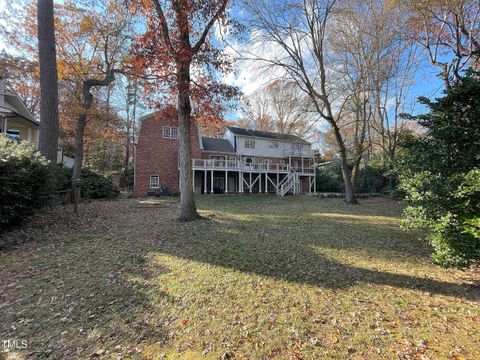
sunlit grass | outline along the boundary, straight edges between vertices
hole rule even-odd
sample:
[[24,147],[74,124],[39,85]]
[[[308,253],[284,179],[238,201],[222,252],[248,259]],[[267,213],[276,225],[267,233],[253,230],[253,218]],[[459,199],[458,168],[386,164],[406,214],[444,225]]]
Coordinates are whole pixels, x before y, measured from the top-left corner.
[[[479,357],[480,325],[479,288],[469,284],[475,281],[475,273],[441,269],[430,263],[428,246],[417,239],[418,234],[403,232],[398,226],[401,210],[399,203],[383,199],[369,199],[356,206],[348,206],[339,199],[327,199],[262,196],[206,197],[197,198],[200,214],[207,219],[184,224],[177,221],[178,199],[127,200],[84,204],[77,219],[68,209],[64,221],[50,227],[39,229],[42,239],[37,243],[23,245],[0,256],[0,274],[3,279],[0,305],[4,313],[0,327],[0,338],[27,338],[30,342],[29,349],[17,353],[30,358],[181,359],[311,359],[458,358],[475,359]],[[8,236],[21,236],[30,230],[24,230]]]
[[323,217],[338,220],[356,221],[373,223],[376,224],[398,224],[399,220],[399,217],[385,216],[359,215],[347,214],[335,213],[312,213],[311,216],[316,217]]

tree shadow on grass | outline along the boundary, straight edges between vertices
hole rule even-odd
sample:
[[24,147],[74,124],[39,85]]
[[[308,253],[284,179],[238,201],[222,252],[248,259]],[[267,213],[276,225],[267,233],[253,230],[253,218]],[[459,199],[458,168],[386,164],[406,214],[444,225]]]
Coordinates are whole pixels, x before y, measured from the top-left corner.
[[[13,304],[2,314],[1,339],[23,339],[28,341],[28,347],[20,352],[21,357],[31,358],[80,359],[114,356],[120,358],[138,358],[140,351],[137,347],[141,344],[161,343],[167,341],[167,333],[161,318],[152,323],[150,315],[157,311],[148,294],[149,286],[145,285],[149,278],[170,271],[166,268],[155,268],[155,275],[145,270],[145,254],[149,252],[151,244],[141,244],[134,248],[126,245],[113,247],[113,239],[90,234],[86,236],[78,236],[73,243],[69,241],[56,245],[49,256],[42,255],[27,262],[24,270],[8,279],[17,286],[8,287],[0,298],[0,303],[8,302]],[[116,251],[113,257],[111,251]]]
[[332,251],[358,253],[359,257],[392,263],[396,261],[403,261],[405,266],[424,261],[429,253],[429,247],[412,238],[412,235],[401,231],[392,220],[379,217],[367,217],[362,221],[354,216],[321,216],[321,222],[314,213],[292,216],[269,214],[238,214],[224,223],[214,221],[189,225],[182,229],[184,236],[178,238],[172,231],[170,241],[167,234],[159,244],[158,251],[181,258],[197,261],[278,279],[334,289],[343,289],[360,282],[421,291],[471,300],[480,300],[480,287],[465,285],[412,275],[377,270],[356,266],[338,261],[322,253],[322,249],[328,249]]

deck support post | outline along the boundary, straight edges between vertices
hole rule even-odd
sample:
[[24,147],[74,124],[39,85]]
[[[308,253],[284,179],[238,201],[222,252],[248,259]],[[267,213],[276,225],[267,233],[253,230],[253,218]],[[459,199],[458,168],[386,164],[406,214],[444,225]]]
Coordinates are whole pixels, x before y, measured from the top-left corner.
[[249,188],[251,194],[252,192],[252,174],[250,171],[249,176]]
[[228,191],[228,172],[226,169],[225,174],[225,192],[227,195]]
[[238,172],[238,179],[239,183],[238,187],[239,193],[243,193],[244,192],[243,189],[243,172]]
[[204,173],[204,194],[207,194],[207,170],[205,170]]
[[214,194],[213,185],[213,173],[214,173],[212,169],[211,171],[211,187],[210,194]]
[[314,181],[313,185],[314,189],[314,193],[315,195],[317,191],[316,190],[316,164],[314,160]]
[[268,177],[268,173],[265,173],[265,193],[268,193],[268,182],[267,184]]
[[258,176],[259,189],[259,193],[262,193],[261,177],[261,173],[259,173]]

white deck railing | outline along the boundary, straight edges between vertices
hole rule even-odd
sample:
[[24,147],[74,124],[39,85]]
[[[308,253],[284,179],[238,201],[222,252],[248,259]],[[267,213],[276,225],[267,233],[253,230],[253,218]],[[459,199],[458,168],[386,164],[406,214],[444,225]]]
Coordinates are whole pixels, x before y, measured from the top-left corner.
[[[237,170],[246,171],[275,172],[279,172],[284,173],[289,172],[289,165],[285,164],[256,163],[248,163],[238,160],[227,160],[205,159],[192,159],[192,168],[196,170]],[[314,168],[308,167],[291,167],[298,173],[305,173],[314,174]]]

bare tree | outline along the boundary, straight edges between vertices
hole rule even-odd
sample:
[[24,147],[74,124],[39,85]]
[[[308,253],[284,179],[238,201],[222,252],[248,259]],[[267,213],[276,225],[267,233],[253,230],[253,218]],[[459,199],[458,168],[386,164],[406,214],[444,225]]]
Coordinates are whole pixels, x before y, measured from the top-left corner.
[[257,42],[270,45],[275,51],[273,56],[265,57],[254,56],[254,59],[261,61],[268,67],[278,68],[308,96],[312,108],[324,119],[329,123],[332,128],[338,147],[345,190],[345,201],[350,204],[356,203],[355,195],[345,145],[345,141],[340,130],[340,121],[343,117],[346,104],[348,97],[344,96],[343,89],[336,87],[338,83],[333,79],[328,56],[328,45],[327,38],[333,18],[335,0],[315,1],[283,1],[251,0],[244,3],[251,16],[250,24],[255,31]]
[[409,32],[402,32],[422,47],[426,52],[431,63],[441,69],[440,77],[443,81],[446,88],[449,88],[452,81],[456,81],[461,75],[461,71],[470,66],[478,64],[480,57],[480,2],[476,0],[443,1],[433,0],[412,0],[399,2],[408,13]]
[[275,131],[274,122],[271,115],[271,99],[266,89],[263,88],[256,91],[248,98],[245,106],[243,112],[245,114],[250,127],[257,130],[266,131]]
[[58,137],[59,127],[58,92],[57,62],[56,57],[54,19],[53,0],[37,0],[37,18],[38,40],[39,59],[40,71],[40,106],[39,149],[42,155],[52,162],[56,162],[57,158]]
[[319,117],[312,114],[309,110],[309,102],[304,93],[297,87],[296,83],[279,79],[271,82],[258,90],[248,97],[246,106],[244,112],[251,127],[258,130],[277,132],[283,134],[293,134],[302,137],[308,137],[315,126],[319,121]]

